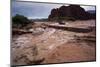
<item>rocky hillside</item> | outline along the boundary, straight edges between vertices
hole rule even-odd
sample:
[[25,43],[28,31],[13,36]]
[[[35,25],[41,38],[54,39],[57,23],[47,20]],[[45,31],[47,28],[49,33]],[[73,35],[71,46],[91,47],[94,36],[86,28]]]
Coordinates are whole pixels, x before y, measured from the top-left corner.
[[82,20],[95,19],[95,14],[90,13],[85,11],[84,8],[83,8],[78,5],[70,5],[68,6],[62,6],[59,8],[53,9],[52,8],[51,13],[48,18],[50,20],[56,20],[60,19],[61,21],[61,19],[72,20]]

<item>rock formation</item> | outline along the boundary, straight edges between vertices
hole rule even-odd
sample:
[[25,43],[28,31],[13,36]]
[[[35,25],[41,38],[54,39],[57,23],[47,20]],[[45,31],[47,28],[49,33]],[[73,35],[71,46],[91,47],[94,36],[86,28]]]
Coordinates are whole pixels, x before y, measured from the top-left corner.
[[83,8],[78,5],[70,5],[68,6],[62,6],[59,8],[53,9],[52,8],[51,13],[48,17],[49,20],[60,20],[58,19],[62,20],[60,19],[64,20],[62,19],[71,20],[82,20],[95,19],[95,14],[90,13],[85,11],[84,8]]

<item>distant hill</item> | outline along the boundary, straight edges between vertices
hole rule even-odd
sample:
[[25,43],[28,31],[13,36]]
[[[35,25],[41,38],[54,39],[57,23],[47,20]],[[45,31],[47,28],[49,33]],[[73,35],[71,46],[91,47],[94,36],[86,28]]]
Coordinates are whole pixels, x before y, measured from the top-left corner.
[[81,7],[79,6],[81,5],[71,5],[67,6],[61,6],[60,8],[56,8],[55,10],[55,8],[51,10],[51,13],[48,17],[49,20],[82,20],[95,19],[96,15],[92,12],[94,11],[85,11],[85,9]]
[[48,21],[48,18],[44,18],[40,19],[29,19],[33,22],[43,22]]

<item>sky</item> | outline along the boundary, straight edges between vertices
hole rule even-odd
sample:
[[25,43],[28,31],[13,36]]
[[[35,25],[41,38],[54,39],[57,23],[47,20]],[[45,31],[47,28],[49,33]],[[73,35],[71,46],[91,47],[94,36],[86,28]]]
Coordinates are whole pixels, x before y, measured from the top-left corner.
[[[23,15],[29,18],[30,19],[36,19],[47,18],[48,17],[50,13],[53,8],[58,8],[64,4],[52,4],[42,3],[28,2],[17,2],[19,1],[15,2],[17,1],[12,1],[12,6],[11,4],[12,8],[11,6],[11,12],[12,16],[15,16],[17,14]],[[84,5],[80,6],[86,10],[86,11],[89,10],[95,10],[95,6],[82,6]],[[67,4],[66,6],[68,6]]]

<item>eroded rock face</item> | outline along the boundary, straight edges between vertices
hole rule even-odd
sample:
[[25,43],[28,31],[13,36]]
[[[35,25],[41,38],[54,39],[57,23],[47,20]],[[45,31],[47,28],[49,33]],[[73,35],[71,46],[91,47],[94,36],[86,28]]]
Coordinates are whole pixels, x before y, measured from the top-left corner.
[[71,19],[80,20],[84,20],[91,19],[95,19],[95,15],[87,12],[81,7],[78,5],[72,5],[68,6],[61,6],[60,8],[54,9],[51,10],[51,13],[48,18],[50,20],[55,20],[56,19],[57,21],[57,18],[62,17],[69,17],[66,19],[70,19],[73,20]]

